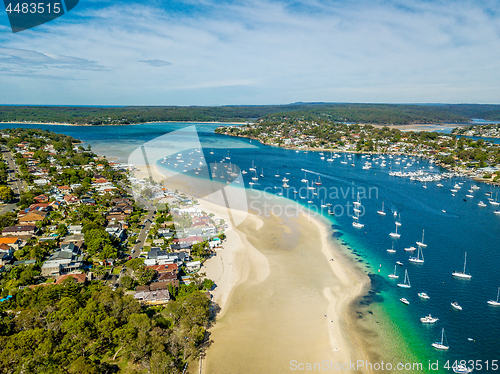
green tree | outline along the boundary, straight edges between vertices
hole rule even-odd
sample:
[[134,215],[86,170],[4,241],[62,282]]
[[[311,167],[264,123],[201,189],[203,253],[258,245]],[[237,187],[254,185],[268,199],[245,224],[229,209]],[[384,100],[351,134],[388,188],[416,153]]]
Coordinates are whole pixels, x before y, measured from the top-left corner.
[[0,186],[0,200],[7,202],[11,201],[14,197],[14,193],[12,189],[10,187],[4,186]]

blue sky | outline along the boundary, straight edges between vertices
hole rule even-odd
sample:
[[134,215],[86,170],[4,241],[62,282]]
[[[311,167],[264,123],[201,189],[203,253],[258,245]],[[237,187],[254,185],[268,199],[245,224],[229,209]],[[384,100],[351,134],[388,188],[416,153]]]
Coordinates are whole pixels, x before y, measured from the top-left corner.
[[42,26],[14,34],[10,30],[8,19],[3,9],[0,14],[0,104],[96,105],[187,105],[280,104],[300,101],[402,103],[500,103],[500,15],[497,1],[476,1],[336,0],[288,1],[254,0],[116,1],[80,0],[79,4],[68,14]]

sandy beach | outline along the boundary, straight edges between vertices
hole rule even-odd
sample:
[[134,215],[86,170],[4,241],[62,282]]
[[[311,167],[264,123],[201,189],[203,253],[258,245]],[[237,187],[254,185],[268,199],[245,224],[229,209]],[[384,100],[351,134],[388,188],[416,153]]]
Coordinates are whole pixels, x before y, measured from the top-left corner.
[[[360,345],[361,337],[356,337],[351,308],[355,300],[367,291],[370,280],[345,253],[339,244],[331,239],[333,230],[323,220],[311,216],[298,205],[286,199],[254,190],[247,190],[248,211],[231,210],[231,217],[226,206],[205,198],[197,198],[203,212],[213,213],[228,222],[227,237],[222,249],[217,250],[217,255],[206,261],[202,270],[217,286],[212,293],[213,299],[220,307],[216,323],[210,330],[211,344],[202,363],[202,373],[287,373],[308,364],[324,365],[347,364],[352,361],[369,359],[367,351]],[[199,183],[184,177],[168,179],[167,187],[180,190],[189,195],[200,196]],[[156,180],[165,174],[152,164],[149,171],[143,166],[137,177],[152,175]],[[198,372],[199,368],[190,368],[191,372]],[[235,226],[231,221],[242,222]],[[356,372],[348,369],[342,372]]]

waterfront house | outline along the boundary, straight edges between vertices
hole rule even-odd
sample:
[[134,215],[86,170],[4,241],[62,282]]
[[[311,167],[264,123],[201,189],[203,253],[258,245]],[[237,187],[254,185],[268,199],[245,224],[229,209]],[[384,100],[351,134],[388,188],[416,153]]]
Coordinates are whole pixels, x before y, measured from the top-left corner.
[[143,304],[152,305],[159,305],[167,303],[170,299],[170,295],[167,289],[159,289],[152,291],[140,291],[135,293],[134,298]]
[[194,262],[189,262],[185,264],[186,271],[190,272],[194,272],[200,270],[201,266],[201,262],[199,261],[192,261]]

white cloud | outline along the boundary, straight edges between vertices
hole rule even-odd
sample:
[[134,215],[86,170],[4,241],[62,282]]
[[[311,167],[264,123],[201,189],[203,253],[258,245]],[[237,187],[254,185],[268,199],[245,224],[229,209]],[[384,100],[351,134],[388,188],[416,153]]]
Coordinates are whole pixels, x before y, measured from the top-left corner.
[[[186,3],[207,7],[207,14],[172,13],[160,7],[141,5],[111,5],[99,11],[85,10],[80,13],[86,22],[46,25],[40,31],[1,37],[0,64],[10,64],[9,58],[20,58],[16,66],[32,69],[39,63],[44,68],[32,72],[36,74],[69,76],[60,69],[78,69],[78,86],[70,82],[44,80],[44,86],[33,84],[27,96],[24,88],[0,93],[0,102],[13,103],[29,100],[50,104],[149,104],[188,105],[285,103],[297,101],[400,102],[499,102],[500,20],[491,2],[481,4],[467,1],[445,2],[376,1],[372,2],[324,2],[319,0],[299,3],[290,3],[260,0],[229,3],[214,3],[207,0],[190,0]],[[0,84],[20,82],[25,85],[27,80],[1,74]],[[61,95],[48,98],[41,95],[48,85]],[[20,57],[11,53],[2,58],[2,50],[24,50]],[[168,65],[168,69],[157,68]]]

